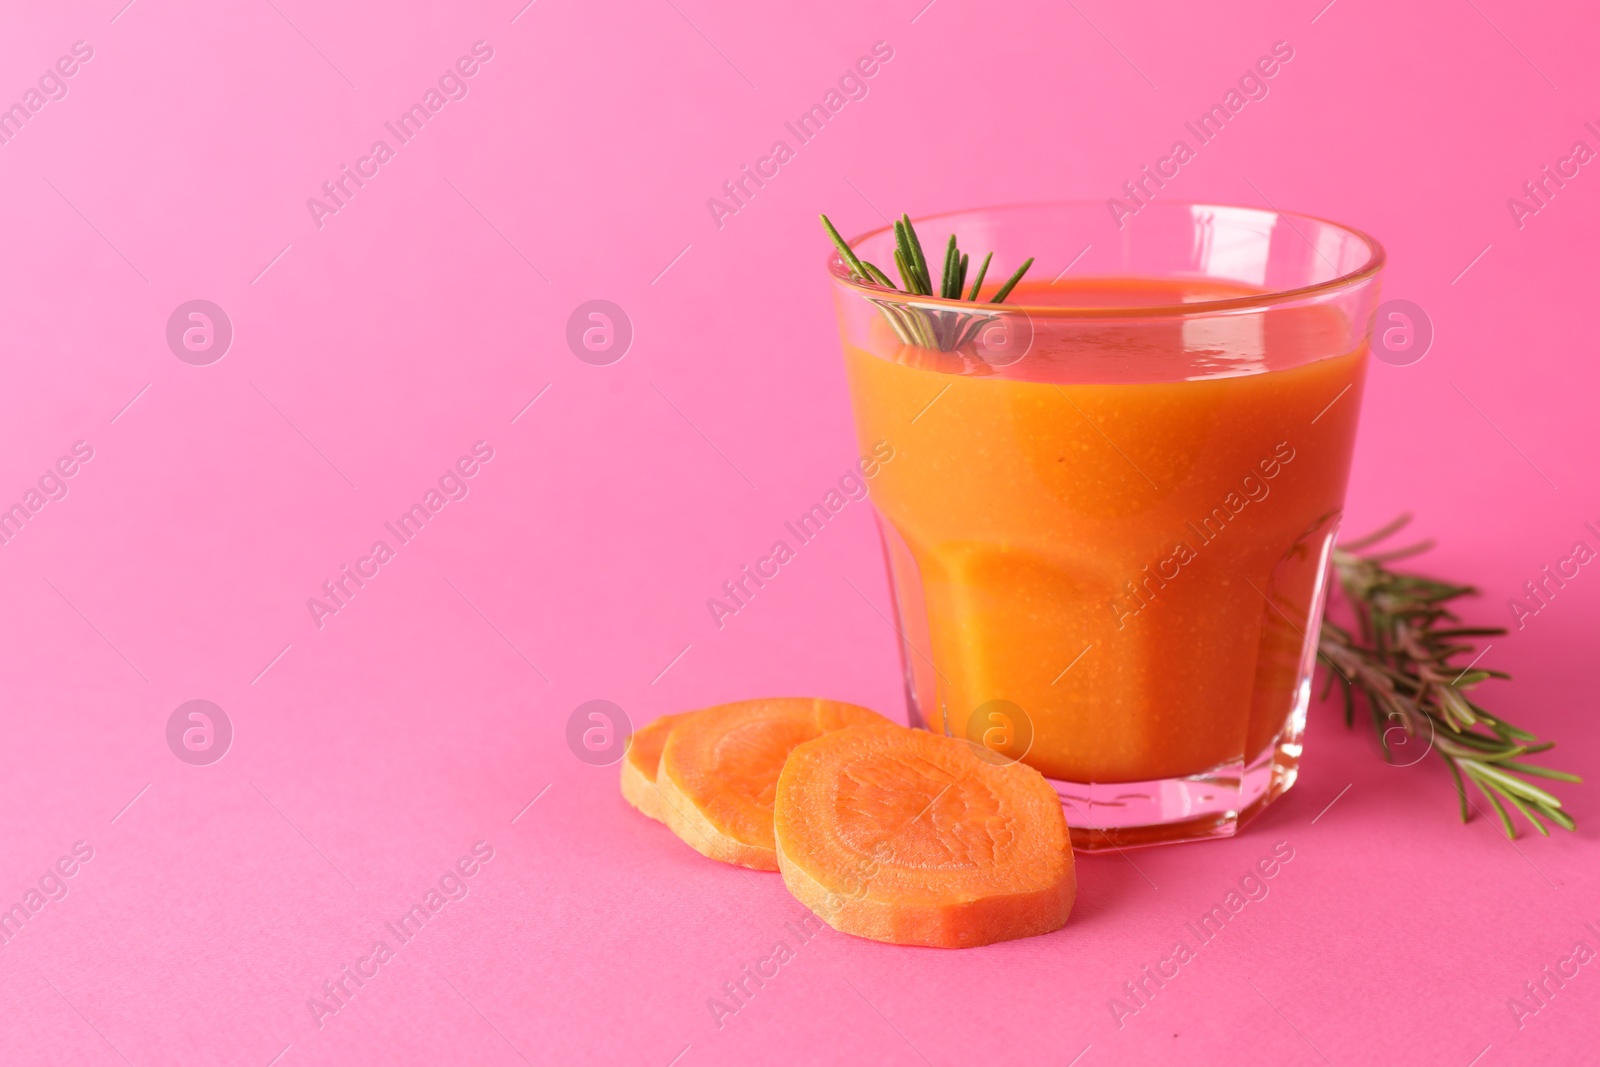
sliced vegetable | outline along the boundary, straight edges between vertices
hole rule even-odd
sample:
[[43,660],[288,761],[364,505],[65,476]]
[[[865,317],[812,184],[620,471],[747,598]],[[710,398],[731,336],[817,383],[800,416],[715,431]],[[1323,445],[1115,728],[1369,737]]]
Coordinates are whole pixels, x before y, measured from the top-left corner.
[[760,870],[778,870],[773,834],[773,805],[779,775],[791,750],[828,732],[866,723],[893,724],[869,709],[835,701],[810,698],[768,698],[721,705],[700,711],[674,724],[662,752],[656,778],[663,820],[681,839],[709,858]]
[[690,716],[693,712],[663,715],[632,735],[627,752],[621,763],[621,792],[630,804],[647,816],[658,821],[663,821],[656,780],[660,757],[669,735],[675,724]]
[[774,824],[778,863],[789,891],[837,930],[870,939],[907,945],[960,948],[1047,933],[1065,925],[1075,899],[1076,883],[1073,857],[1059,796],[1038,772],[1023,764],[1000,761],[967,741],[892,725],[872,725],[835,731],[800,745],[789,754],[776,788]]

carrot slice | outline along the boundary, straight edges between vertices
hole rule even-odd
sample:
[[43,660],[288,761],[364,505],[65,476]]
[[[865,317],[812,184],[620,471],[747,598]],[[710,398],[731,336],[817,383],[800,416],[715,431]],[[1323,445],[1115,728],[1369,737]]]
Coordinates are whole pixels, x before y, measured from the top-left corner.
[[649,818],[662,822],[661,805],[656,784],[657,769],[662,751],[675,724],[694,713],[665,714],[633,734],[629,741],[627,751],[621,763],[621,792],[627,802]]
[[780,869],[791,893],[837,930],[876,941],[956,949],[1046,933],[1065,925],[1075,898],[1076,877],[1067,828],[1057,794],[1035,769],[998,759],[963,740],[896,726],[865,726],[834,732],[796,747],[783,767],[775,797],[775,838]]
[[773,833],[773,804],[778,778],[791,749],[834,730],[867,723],[893,724],[869,709],[836,701],[808,698],[769,698],[726,704],[705,709],[675,724],[663,749],[656,777],[663,820],[681,839],[709,858],[756,869],[778,870]]

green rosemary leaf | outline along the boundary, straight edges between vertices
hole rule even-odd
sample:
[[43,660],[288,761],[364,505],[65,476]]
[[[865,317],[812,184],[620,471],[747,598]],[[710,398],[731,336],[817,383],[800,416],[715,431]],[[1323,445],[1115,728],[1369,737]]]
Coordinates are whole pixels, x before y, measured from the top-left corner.
[[878,307],[899,339],[906,344],[915,344],[914,338],[908,330],[900,308],[894,306],[892,302],[884,300],[871,300],[873,304]]
[[1530,810],[1516,795],[1510,793],[1502,792],[1504,799],[1514,806],[1521,815],[1535,827],[1542,836],[1549,837],[1548,830],[1538,818],[1534,811]]
[[868,273],[862,262],[838,232],[826,215],[819,216],[823,225],[829,236],[839,251],[843,260],[858,277],[865,278],[869,277]]
[[902,223],[897,219],[893,225],[896,244],[895,261],[907,293],[916,294],[921,292],[920,280],[914,268],[914,259]]
[[978,334],[987,323],[991,321],[988,316],[974,315],[968,315],[963,323],[955,341],[955,347],[959,348],[974,340]]
[[1018,269],[1001,287],[997,292],[991,303],[996,304],[1001,304],[1035,261],[1033,257],[1029,257]]
[[899,313],[898,309],[883,308],[884,313],[896,335],[903,344],[911,345],[916,343],[912,334],[907,330]]
[[956,235],[952,234],[949,238],[946,249],[939,292],[939,297],[948,299],[952,297],[951,290],[959,260]]
[[1461,821],[1465,825],[1469,820],[1469,803],[1464,783],[1456,762],[1447,760],[1446,765],[1453,778],[1459,801]]
[[1452,686],[1440,686],[1438,690],[1438,698],[1442,712],[1463,726],[1470,726],[1478,721],[1470,705]]
[[1521,774],[1530,775],[1572,783],[1581,783],[1581,777],[1571,773],[1524,763],[1502,759],[1496,762],[1499,767],[1511,770]]
[[1535,735],[1502,722],[1497,722],[1494,727],[1497,731],[1505,733],[1507,736],[1514,737],[1520,740],[1531,741],[1536,740]]
[[1385,553],[1367,557],[1373,561],[1385,563],[1395,561],[1424,553],[1434,547],[1434,543],[1430,539],[1421,542]]
[[898,264],[902,259],[906,265],[902,275],[906,292],[914,294],[920,293],[920,280],[914,267],[914,257],[911,251],[909,242],[901,222],[897,219],[893,225]]
[[976,302],[983,280],[992,258],[992,253],[987,253],[981,264],[976,277],[966,298],[970,302]]
[[1500,820],[1508,838],[1514,840],[1517,836],[1515,828],[1495,792],[1486,786],[1472,771],[1473,764],[1465,762],[1464,767],[1479,789],[1490,802]]
[[1436,735],[1436,742],[1444,753],[1475,758],[1474,753],[1496,753],[1503,754],[1505,750],[1504,742],[1494,738],[1487,738],[1478,734],[1462,731],[1447,730],[1441,735]]
[[898,271],[904,284],[905,290],[908,294],[917,294],[920,290],[920,285],[913,269],[910,265],[902,248],[896,247],[894,254],[894,260]]
[[896,307],[885,308],[886,314],[900,339],[905,343],[911,345],[920,344],[920,338],[916,329],[912,323],[910,316],[904,309]]
[[870,262],[862,261],[863,266],[872,280],[887,288],[898,291],[898,287],[893,282],[883,271]]
[[1340,550],[1347,553],[1354,553],[1387,539],[1412,521],[1412,514],[1403,512],[1401,515],[1376,531],[1362,538],[1347,542],[1339,546]]
[[1479,762],[1479,772],[1495,784],[1499,791],[1506,794],[1514,794],[1548,807],[1559,807],[1561,802],[1551,794],[1522,780],[1499,770],[1490,763]]
[[[895,241],[896,260],[897,264],[902,260],[909,266],[913,261],[908,241],[904,233],[902,224],[897,218],[892,225]],[[906,291],[910,293],[916,293],[920,287],[917,282],[914,270],[909,273],[902,269],[902,280],[906,282]]]
[[904,214],[902,218],[903,228],[907,238],[911,253],[911,259],[922,281],[922,295],[933,295],[933,291],[927,261],[911,220],[908,214]]

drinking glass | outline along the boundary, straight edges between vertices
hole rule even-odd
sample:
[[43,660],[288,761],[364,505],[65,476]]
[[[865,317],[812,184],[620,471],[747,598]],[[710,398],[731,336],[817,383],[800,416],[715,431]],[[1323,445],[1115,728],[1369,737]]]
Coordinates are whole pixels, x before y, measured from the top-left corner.
[[[981,745],[995,758],[1022,760],[1053,782],[1078,848],[1095,850],[1230,835],[1293,784],[1297,774],[1331,551],[1341,518],[1385,253],[1367,234],[1317,218],[1252,208],[1153,201],[1115,223],[1101,203],[1006,206],[934,216],[916,222],[936,274],[950,232],[969,255],[995,254],[979,303],[912,295],[859,281],[836,254],[829,262],[857,431],[864,452],[885,441],[894,453],[868,483],[885,548],[912,722]],[[893,271],[895,238],[887,227],[850,242],[858,256]],[[1027,279],[999,306],[986,301],[1026,256],[1038,257]]]

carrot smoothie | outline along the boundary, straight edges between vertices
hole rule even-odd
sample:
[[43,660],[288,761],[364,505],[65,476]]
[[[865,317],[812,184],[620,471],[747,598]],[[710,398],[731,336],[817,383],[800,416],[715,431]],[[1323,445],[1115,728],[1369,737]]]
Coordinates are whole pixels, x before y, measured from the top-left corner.
[[[1170,278],[1069,278],[1017,287],[1011,346],[945,351],[905,343],[884,315],[845,331],[845,362],[859,440],[892,442],[897,459],[871,483],[894,587],[909,699],[925,726],[1024,760],[1056,783],[1074,828],[1122,829],[1113,843],[1133,844],[1226,832],[1292,783],[1298,760],[1330,550],[1341,516],[1367,361],[1364,323],[1330,302],[1249,307],[1267,291],[1235,280],[1191,276]],[[1171,833],[1160,824],[1194,823]]]

